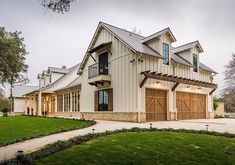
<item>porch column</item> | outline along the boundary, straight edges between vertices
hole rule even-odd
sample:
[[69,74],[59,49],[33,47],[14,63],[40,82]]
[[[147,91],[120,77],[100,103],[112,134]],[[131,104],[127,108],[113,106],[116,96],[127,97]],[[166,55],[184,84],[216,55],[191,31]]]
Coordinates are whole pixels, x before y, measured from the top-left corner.
[[169,109],[167,110],[170,111],[166,113],[169,114],[167,116],[167,120],[173,120],[174,118],[174,109],[175,111],[174,106],[174,98],[175,100],[174,95],[174,91],[170,90],[169,89],[168,96],[169,99],[167,100],[169,100],[168,105]]
[[28,103],[28,96],[24,97],[26,98],[25,101],[25,109],[24,112],[25,110],[25,115],[27,115],[27,111]]
[[33,97],[33,114],[31,115],[35,115],[36,113],[36,108],[37,104],[36,106],[37,102],[36,99],[37,101],[36,96],[36,94],[34,94]]
[[55,95],[55,112],[57,112],[57,95]]
[[41,116],[42,114],[42,113],[41,109],[42,111],[41,107],[42,109],[41,104],[41,98],[42,94],[41,91],[39,91],[38,96],[38,116]]
[[63,105],[62,103],[63,107],[62,105],[62,110],[64,113],[64,93],[63,95],[63,100],[62,101]]
[[73,108],[72,101],[72,92],[70,92],[70,111],[71,113],[73,109],[71,108]]

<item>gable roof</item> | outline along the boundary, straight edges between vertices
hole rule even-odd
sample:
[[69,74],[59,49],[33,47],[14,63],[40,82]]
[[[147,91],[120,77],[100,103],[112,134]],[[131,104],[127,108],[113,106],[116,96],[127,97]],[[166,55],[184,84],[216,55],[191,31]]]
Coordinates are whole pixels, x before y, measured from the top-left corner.
[[88,59],[90,50],[94,44],[95,43],[93,43],[96,38],[96,36],[102,28],[104,28],[111,33],[122,42],[129,47],[132,51],[142,53],[149,55],[155,56],[159,58],[162,58],[161,54],[155,50],[154,50],[148,46],[144,43],[142,43],[142,39],[146,37],[144,37],[142,36],[126,30],[103,22],[99,22],[99,24],[96,30],[91,42],[80,66],[79,71],[82,70],[85,64]]
[[12,91],[13,93],[13,97],[23,97],[24,94],[29,93],[39,88],[38,86],[31,86],[21,85],[17,85],[13,87]]
[[69,72],[66,74],[62,76],[58,79],[52,83],[48,85],[45,87],[40,88],[40,89],[45,90],[46,90],[57,84],[61,81],[65,79],[66,77],[70,75],[73,70],[78,68],[80,65],[80,63],[77,64],[73,66],[74,67],[69,68]]
[[187,50],[191,49],[196,46],[198,46],[200,51],[200,53],[204,51],[203,50],[199,42],[200,41],[194,41],[189,43],[176,47],[172,47],[172,51],[173,53],[177,53]]
[[117,37],[132,49],[133,51],[142,53],[150,55],[153,55],[161,58],[161,54],[154,50],[153,50],[148,46],[146,44],[142,44],[142,40],[144,37],[142,36],[128,31],[114,26],[106,23],[101,22],[101,25],[116,36]]
[[167,28],[166,28],[155,33],[149,36],[142,38],[142,43],[145,43],[155,38],[157,38],[166,33],[169,32],[170,35],[174,43],[176,40],[176,39],[172,32],[171,31],[169,27]]
[[[129,47],[132,51],[142,53],[149,55],[155,56],[159,58],[162,58],[161,54],[144,43],[147,43],[145,42],[152,40],[150,39],[156,38],[167,32],[169,32],[173,39],[173,40],[177,41],[176,40],[173,34],[170,29],[171,28],[166,28],[151,35],[146,37],[134,33],[109,24],[103,22],[99,22],[99,24],[97,27],[94,35],[91,42],[78,70],[78,74],[80,74],[85,65],[86,61],[88,60],[90,51],[93,50],[94,42],[94,41],[97,37],[97,35],[100,31],[103,27],[104,28],[114,35],[117,38]],[[199,42],[200,41],[194,41],[177,47],[173,47],[171,48],[172,52],[171,60],[175,61],[174,62],[182,64],[187,66],[192,67],[192,64],[188,61],[176,53],[181,52],[192,48],[196,46],[198,46],[200,52],[203,52],[203,50]],[[203,63],[200,67],[207,71],[208,71],[215,73],[217,73],[205,65]]]

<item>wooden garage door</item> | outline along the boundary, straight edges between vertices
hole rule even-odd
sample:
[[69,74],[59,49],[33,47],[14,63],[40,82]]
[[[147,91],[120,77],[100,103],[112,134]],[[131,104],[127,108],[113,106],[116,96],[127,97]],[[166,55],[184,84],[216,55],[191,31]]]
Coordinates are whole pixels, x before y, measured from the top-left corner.
[[150,89],[146,89],[146,121],[160,121],[167,120],[167,92],[164,90]]
[[191,119],[201,119],[206,118],[206,95],[189,93],[179,92],[176,93],[176,98],[177,116],[178,120]]

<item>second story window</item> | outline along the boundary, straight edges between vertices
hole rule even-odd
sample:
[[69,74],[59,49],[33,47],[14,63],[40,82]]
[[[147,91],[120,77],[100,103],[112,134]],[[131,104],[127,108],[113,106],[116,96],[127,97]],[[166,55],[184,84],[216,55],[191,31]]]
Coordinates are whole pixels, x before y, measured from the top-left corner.
[[198,55],[197,54],[193,54],[193,70],[194,72],[198,72]]
[[163,43],[163,64],[169,65],[169,44]]
[[102,75],[100,74],[107,75],[108,75],[108,52],[106,52],[104,53],[99,55],[99,74]]

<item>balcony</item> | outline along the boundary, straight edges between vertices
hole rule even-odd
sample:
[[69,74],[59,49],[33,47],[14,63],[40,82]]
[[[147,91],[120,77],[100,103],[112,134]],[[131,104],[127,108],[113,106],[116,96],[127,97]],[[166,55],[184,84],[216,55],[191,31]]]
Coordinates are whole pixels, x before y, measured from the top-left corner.
[[105,82],[110,83],[111,81],[111,75],[110,77],[109,72],[108,63],[104,62],[106,63],[96,63],[90,66],[89,65],[88,74],[88,82],[90,85],[94,85],[97,86],[99,84],[104,85]]

